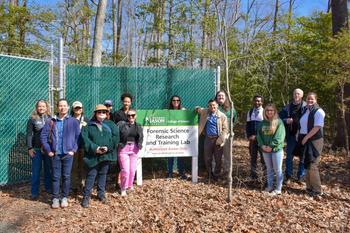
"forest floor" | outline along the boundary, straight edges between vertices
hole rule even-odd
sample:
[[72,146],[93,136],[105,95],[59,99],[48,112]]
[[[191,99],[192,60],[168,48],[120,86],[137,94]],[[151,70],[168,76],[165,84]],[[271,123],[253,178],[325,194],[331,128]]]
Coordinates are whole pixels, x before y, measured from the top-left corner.
[[90,203],[90,208],[85,209],[80,206],[81,196],[73,197],[69,199],[70,205],[67,209],[50,209],[50,196],[43,192],[38,201],[31,201],[30,196],[30,184],[1,187],[0,192],[0,232],[148,232],[350,232],[350,173],[348,163],[345,156],[341,154],[323,154],[320,168],[324,194],[321,199],[314,199],[306,194],[304,184],[299,184],[295,182],[283,187],[283,193],[279,196],[271,196],[263,191],[263,183],[250,180],[249,175],[249,155],[246,141],[238,140],[234,146],[234,177],[232,203],[227,203],[227,188],[220,183],[208,184],[205,178],[200,177],[197,184],[175,178],[171,179],[165,179],[165,171],[152,174],[152,178],[145,179],[142,187],[138,187],[126,197],[114,194],[113,185],[109,182],[107,195],[110,203],[102,204],[94,197]]

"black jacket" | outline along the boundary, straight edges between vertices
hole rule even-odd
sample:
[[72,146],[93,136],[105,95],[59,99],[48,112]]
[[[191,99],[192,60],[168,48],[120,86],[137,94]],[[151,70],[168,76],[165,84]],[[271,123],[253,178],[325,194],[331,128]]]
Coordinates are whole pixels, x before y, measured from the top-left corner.
[[30,118],[27,123],[26,136],[26,144],[28,148],[29,149],[36,148],[40,148],[41,146],[40,136],[42,129],[49,117],[50,116],[44,115],[43,116],[37,119],[34,119]]
[[[129,126],[128,128],[129,123],[124,121],[120,121],[117,125],[119,127],[120,135],[120,141],[119,146],[122,148],[124,148],[127,142],[128,134],[130,133],[128,132]],[[135,138],[135,142],[138,146],[140,150],[142,149],[143,137],[143,131],[141,125],[135,122],[137,134],[137,137]]]

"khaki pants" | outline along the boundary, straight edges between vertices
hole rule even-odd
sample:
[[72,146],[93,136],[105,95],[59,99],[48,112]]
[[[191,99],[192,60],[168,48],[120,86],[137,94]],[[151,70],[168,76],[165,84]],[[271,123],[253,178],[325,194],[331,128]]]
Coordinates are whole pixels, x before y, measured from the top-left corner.
[[320,178],[318,165],[319,165],[321,155],[319,156],[318,156],[316,160],[310,164],[309,168],[306,171],[305,179],[307,191],[308,190],[318,193],[322,193],[321,186],[321,182]]
[[224,178],[227,178],[229,172],[230,166],[229,167],[230,163],[229,164],[230,160],[230,151],[229,138],[227,138],[226,140],[225,138],[225,143],[223,147],[223,164],[222,162],[223,168],[223,174]]

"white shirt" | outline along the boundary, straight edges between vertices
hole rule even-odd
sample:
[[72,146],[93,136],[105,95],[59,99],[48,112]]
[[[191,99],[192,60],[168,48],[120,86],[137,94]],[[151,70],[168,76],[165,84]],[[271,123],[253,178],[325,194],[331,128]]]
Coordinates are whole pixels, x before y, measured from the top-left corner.
[[[310,112],[308,108],[305,113],[303,115],[300,120],[300,134],[307,134],[308,132],[308,119]],[[317,126],[324,127],[324,123],[325,113],[321,108],[317,110],[314,116],[314,127]]]
[[263,107],[258,107],[260,108],[253,108],[251,116],[250,115],[250,111],[248,111],[247,116],[247,122],[252,121],[263,121],[263,109],[264,111]]

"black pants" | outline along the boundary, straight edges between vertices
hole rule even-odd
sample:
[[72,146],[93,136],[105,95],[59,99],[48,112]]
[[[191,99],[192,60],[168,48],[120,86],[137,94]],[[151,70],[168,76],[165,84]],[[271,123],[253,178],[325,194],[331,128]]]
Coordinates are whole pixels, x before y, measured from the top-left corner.
[[264,160],[261,152],[259,149],[258,144],[256,140],[249,140],[249,148],[250,160],[251,172],[251,176],[253,179],[257,179],[258,178],[257,171],[257,167],[258,153],[260,157],[260,160],[264,173],[266,172],[266,168]]
[[110,161],[105,161],[100,163],[96,166],[91,168],[87,168],[87,175],[85,183],[84,193],[84,197],[85,197],[89,198],[91,194],[92,190],[96,177],[98,175],[97,186],[98,197],[101,198],[105,197],[106,178],[107,176]]

